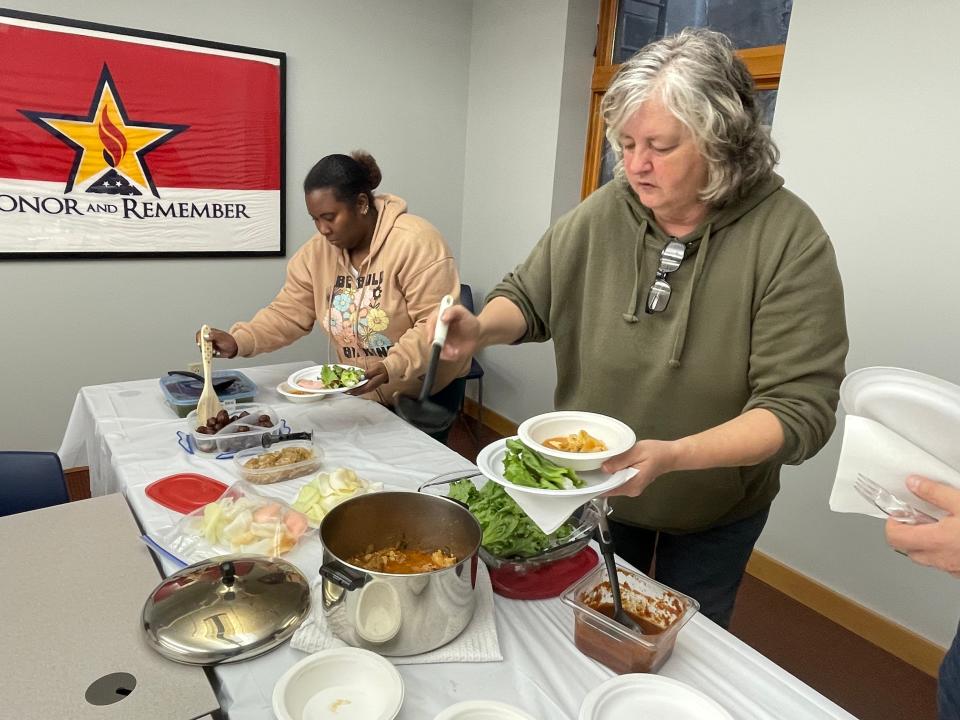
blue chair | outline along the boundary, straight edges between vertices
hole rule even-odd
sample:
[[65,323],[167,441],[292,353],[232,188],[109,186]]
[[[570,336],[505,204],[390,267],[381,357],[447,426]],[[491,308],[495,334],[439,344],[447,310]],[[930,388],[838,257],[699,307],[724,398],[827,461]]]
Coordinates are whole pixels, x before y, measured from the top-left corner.
[[69,499],[66,482],[59,456],[54,452],[0,451],[0,517],[56,505],[67,503]]
[[[484,371],[482,367],[475,357],[471,360],[471,367],[464,380],[478,380],[478,420],[482,425],[483,401],[483,379]],[[472,291],[469,285],[460,284],[460,304],[473,313],[475,312],[474,307]]]

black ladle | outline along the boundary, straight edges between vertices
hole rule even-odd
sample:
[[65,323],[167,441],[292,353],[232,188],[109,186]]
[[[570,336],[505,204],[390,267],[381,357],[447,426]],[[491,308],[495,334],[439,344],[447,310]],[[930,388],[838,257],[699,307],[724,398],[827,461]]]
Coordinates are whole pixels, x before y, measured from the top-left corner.
[[398,415],[410,424],[428,434],[436,435],[447,429],[455,420],[455,412],[447,409],[429,400],[430,391],[433,386],[440,360],[440,354],[447,335],[447,323],[441,319],[445,310],[453,305],[453,296],[445,295],[440,304],[430,358],[419,397],[398,396],[395,407]]
[[630,629],[639,632],[643,632],[641,626],[623,609],[621,593],[615,559],[614,546],[607,519],[608,507],[606,497],[601,497],[599,503],[599,515],[597,529],[597,539],[606,568],[610,584],[614,611],[613,620]]

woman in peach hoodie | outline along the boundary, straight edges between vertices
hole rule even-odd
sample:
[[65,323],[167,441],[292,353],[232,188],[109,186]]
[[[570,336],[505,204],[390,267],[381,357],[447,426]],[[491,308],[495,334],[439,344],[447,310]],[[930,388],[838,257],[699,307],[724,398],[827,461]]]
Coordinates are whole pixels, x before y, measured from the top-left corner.
[[[247,322],[234,323],[229,332],[210,330],[215,352],[219,357],[248,357],[282,348],[309,333],[319,320],[336,347],[339,362],[364,368],[368,383],[352,392],[392,407],[396,395],[418,395],[433,341],[425,322],[446,293],[459,298],[459,277],[452,254],[437,229],[425,220],[407,212],[406,201],[390,194],[372,194],[381,181],[381,171],[371,155],[357,151],[350,156],[337,154],[324,157],[310,170],[304,182],[305,203],[318,231],[288,262],[286,282],[274,300]],[[440,364],[432,394],[448,389],[437,400],[450,406],[459,396],[470,358]]]

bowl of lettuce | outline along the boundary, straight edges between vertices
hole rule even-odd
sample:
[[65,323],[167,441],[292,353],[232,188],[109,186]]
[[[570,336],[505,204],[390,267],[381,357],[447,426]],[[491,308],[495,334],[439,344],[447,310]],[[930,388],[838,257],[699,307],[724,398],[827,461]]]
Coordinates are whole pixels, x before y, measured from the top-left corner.
[[443,494],[467,507],[480,524],[483,532],[480,551],[481,558],[492,569],[508,568],[521,573],[576,554],[589,543],[597,524],[598,512],[592,503],[581,507],[557,530],[549,534],[544,533],[507,493],[502,486],[488,480],[481,475],[450,479],[438,479],[421,486],[420,491],[436,494]]

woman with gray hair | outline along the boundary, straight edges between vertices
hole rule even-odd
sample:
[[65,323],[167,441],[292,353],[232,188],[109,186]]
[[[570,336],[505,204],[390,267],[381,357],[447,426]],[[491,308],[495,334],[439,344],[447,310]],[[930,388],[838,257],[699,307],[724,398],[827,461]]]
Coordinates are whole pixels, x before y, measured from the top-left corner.
[[772,172],[779,154],[764,129],[751,78],[726,36],[707,30],[687,30],[647,45],[622,67],[602,101],[608,139],[621,158],[615,178],[554,224],[526,259],[495,288],[477,318],[458,306],[445,312],[450,325],[443,357],[456,360],[489,345],[553,340],[557,367],[556,408],[591,411],[616,417],[632,427],[640,441],[604,465],[607,472],[634,467],[637,475],[615,492],[612,527],[618,552],[633,565],[698,600],[705,615],[727,627],[744,568],[778,490],[781,465],[798,464],[815,454],[831,436],[848,344],[841,282],[831,242],[813,212]]

